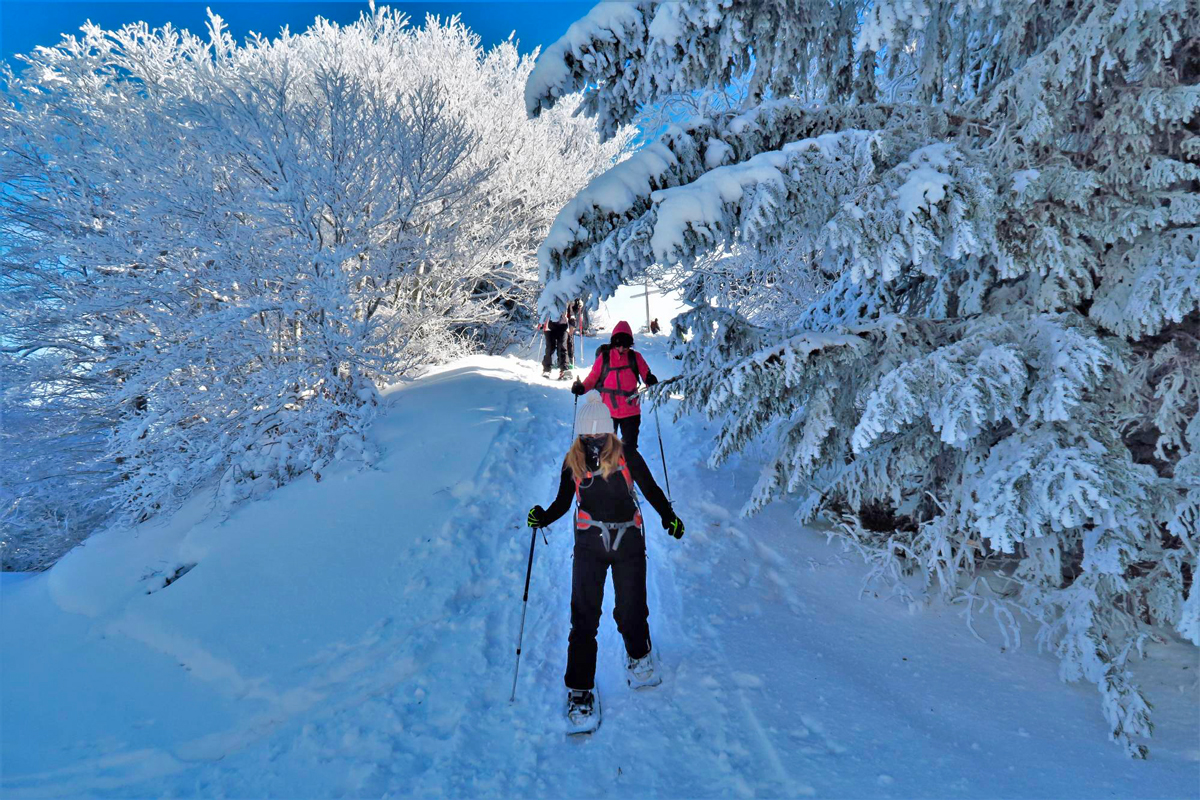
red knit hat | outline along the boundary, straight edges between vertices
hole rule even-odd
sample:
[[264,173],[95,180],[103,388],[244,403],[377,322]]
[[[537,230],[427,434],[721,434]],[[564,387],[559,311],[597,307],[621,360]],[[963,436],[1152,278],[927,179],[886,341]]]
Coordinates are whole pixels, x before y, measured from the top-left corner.
[[617,346],[624,345],[629,347],[633,347],[634,341],[631,328],[627,321],[622,320],[618,322],[614,329],[610,339],[610,346]]

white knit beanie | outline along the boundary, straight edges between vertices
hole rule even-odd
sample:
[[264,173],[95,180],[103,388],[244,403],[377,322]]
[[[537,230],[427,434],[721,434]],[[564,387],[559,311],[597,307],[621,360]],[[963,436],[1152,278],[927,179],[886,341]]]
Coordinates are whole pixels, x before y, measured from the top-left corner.
[[603,402],[598,393],[589,393],[587,401],[577,411],[575,430],[576,436],[603,434],[611,434],[615,433],[610,411]]

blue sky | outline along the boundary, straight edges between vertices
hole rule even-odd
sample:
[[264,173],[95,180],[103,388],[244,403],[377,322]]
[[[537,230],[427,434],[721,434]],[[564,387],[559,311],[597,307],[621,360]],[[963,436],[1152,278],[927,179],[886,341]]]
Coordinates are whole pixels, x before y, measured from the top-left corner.
[[[74,33],[88,19],[106,28],[116,28],[128,22],[145,21],[155,28],[167,22],[203,34],[208,6],[224,19],[239,42],[251,30],[273,36],[285,25],[296,31],[304,30],[318,14],[333,21],[350,22],[367,9],[367,2],[243,2],[223,0],[204,2],[59,2],[55,0],[32,2],[0,1],[0,55],[10,60],[14,54],[31,51],[35,46],[56,44],[64,32]],[[595,4],[593,0],[518,0],[510,3],[497,0],[459,0],[455,2],[376,2],[405,11],[418,24],[428,12],[444,16],[460,14],[464,22],[480,35],[485,47],[505,40],[514,30],[523,52],[554,42],[574,20],[583,16]]]

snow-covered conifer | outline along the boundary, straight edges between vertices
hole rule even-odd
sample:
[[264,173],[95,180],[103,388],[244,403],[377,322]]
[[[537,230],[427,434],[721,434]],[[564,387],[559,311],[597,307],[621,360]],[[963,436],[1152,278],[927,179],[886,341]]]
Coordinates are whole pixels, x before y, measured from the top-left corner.
[[[1145,755],[1151,713],[1129,670],[1146,639],[1176,634],[1200,645],[1196,588],[1200,405],[1200,17],[1188,0],[925,3],[902,0],[821,3],[694,0],[598,5],[543,54],[526,85],[527,109],[536,115],[567,93],[590,86],[583,106],[609,134],[657,102],[738,87],[742,105],[675,121],[658,139],[588,185],[560,213],[539,252],[545,307],[671,267],[693,310],[675,321],[684,409],[725,420],[711,458],[714,465],[758,440],[772,453],[746,505],[749,512],[783,496],[796,497],[801,519],[830,518],[836,532],[903,592],[911,574],[971,615],[990,608],[1008,639],[1019,638],[1019,612],[1038,622],[1038,643],[1060,656],[1063,678],[1095,684],[1114,740],[1134,756]],[[783,247],[789,268],[763,272],[761,254]],[[746,289],[765,275],[778,290]]]

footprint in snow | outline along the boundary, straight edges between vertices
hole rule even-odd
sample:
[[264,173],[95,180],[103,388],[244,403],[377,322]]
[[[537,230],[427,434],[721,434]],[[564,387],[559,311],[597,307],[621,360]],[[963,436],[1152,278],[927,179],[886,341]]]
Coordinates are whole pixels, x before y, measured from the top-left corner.
[[735,672],[730,675],[734,682],[739,688],[746,689],[757,689],[764,687],[764,682],[761,677],[752,674],[740,672]]

